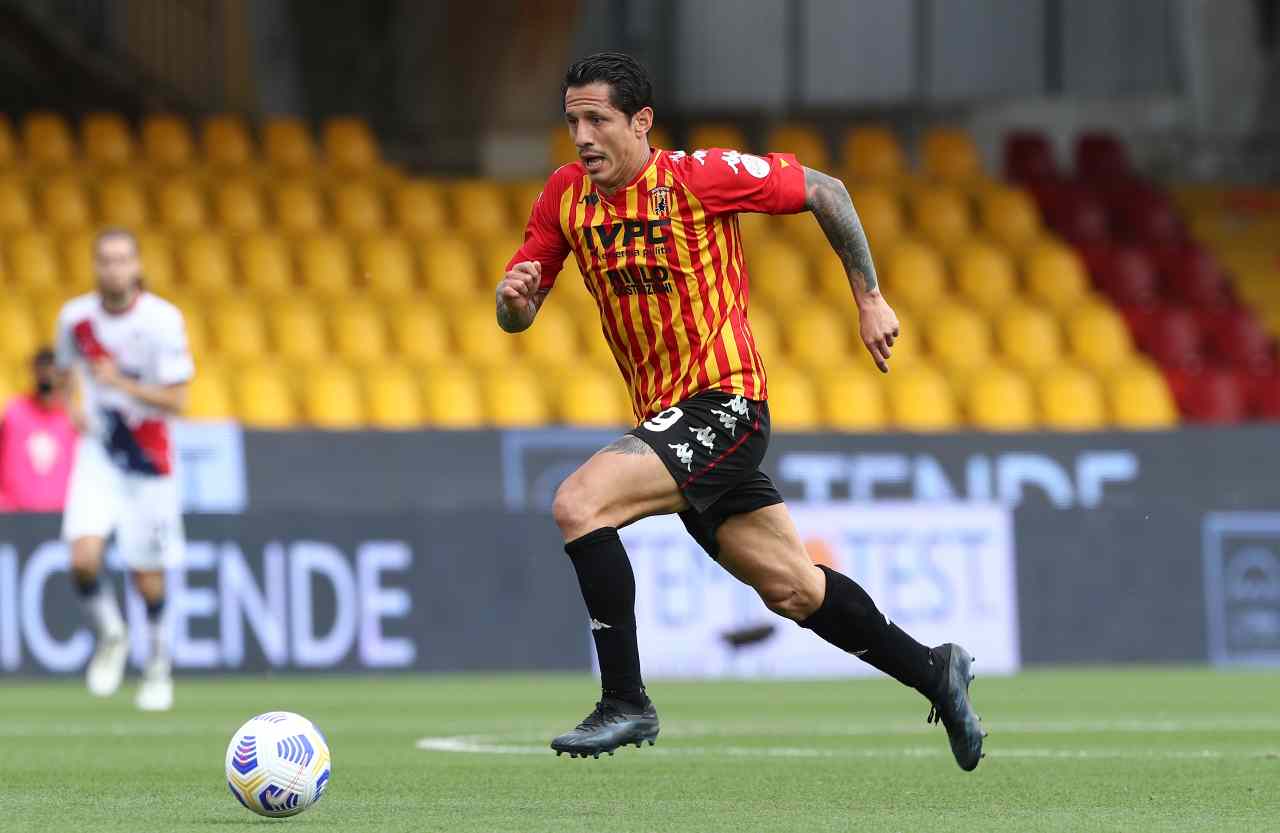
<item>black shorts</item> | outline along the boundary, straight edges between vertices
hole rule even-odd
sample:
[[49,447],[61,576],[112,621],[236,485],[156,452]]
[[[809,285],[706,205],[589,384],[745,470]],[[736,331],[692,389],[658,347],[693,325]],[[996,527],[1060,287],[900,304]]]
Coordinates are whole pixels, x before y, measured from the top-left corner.
[[719,554],[716,532],[726,518],[783,502],[769,477],[759,470],[768,446],[770,427],[768,402],[749,400],[737,395],[711,391],[697,394],[656,415],[629,432],[655,451],[675,480],[679,489],[691,506],[679,515],[690,534],[713,558]]

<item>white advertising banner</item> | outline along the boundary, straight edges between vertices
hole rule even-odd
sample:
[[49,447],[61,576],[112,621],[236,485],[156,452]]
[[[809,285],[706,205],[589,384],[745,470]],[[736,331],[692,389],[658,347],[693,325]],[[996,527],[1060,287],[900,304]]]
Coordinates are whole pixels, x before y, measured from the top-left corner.
[[[978,659],[981,673],[1012,673],[1019,665],[1017,602],[1011,514],[1006,507],[982,503],[795,503],[789,506],[811,557],[849,575],[868,591],[885,614],[920,641],[933,646],[947,641],[961,643]],[[645,677],[828,677],[879,673],[797,625],[771,613],[752,590],[736,581],[697,546],[675,515],[645,520],[621,532],[636,573],[638,634]]]

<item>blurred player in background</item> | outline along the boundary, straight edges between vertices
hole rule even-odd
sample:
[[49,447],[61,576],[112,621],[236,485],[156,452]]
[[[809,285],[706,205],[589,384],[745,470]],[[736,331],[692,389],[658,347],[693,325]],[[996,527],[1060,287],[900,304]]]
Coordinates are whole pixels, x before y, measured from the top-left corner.
[[748,284],[737,213],[813,213],[845,267],[859,314],[861,340],[884,373],[900,325],[879,289],[868,243],[847,191],[839,180],[802,166],[791,154],[752,155],[724,149],[677,152],[649,148],[648,135],[654,116],[650,79],[641,64],[621,53],[599,53],[570,66],[562,89],[565,116],[580,158],[553,173],[533,207],[524,238],[497,290],[497,318],[504,331],[518,332],[530,327],[571,252],[601,312],[602,329],[631,392],[638,426],[590,459],[562,483],[552,506],[586,603],[602,674],[602,698],[577,728],[551,741],[558,754],[597,755],[657,737],[659,717],[642,684],[636,634],[634,574],[617,529],[649,515],[679,513],[692,537],[731,574],[754,588],[769,608],[916,690],[932,704],[929,719],[943,722],[958,764],[969,771],[979,764],[984,732],[968,698],[972,659],[962,647],[950,643],[930,649],[885,618],[865,590],[845,575],[811,561],[778,491],[759,467],[768,445],[769,427],[765,371],[747,320]]
[[32,387],[28,393],[16,396],[6,406],[0,421],[0,511],[54,512],[62,510],[75,451],[76,433],[66,406],[64,387],[60,382],[53,351],[46,348],[37,352],[31,361]]
[[102,565],[107,540],[114,532],[116,547],[146,605],[150,649],[135,703],[142,710],[168,710],[174,699],[164,615],[166,570],[181,560],[184,546],[179,490],[168,420],[182,411],[194,366],[188,347],[182,315],[176,307],[145,290],[137,241],[130,232],[113,228],[100,234],[93,245],[98,291],[72,299],[63,308],[58,319],[57,362],[60,369],[71,370],[80,396],[75,418],[81,432],[63,520],[63,538],[70,544],[73,581],[97,636],[97,646],[87,671],[87,684],[92,694],[107,697],[119,689],[128,652],[127,629]]

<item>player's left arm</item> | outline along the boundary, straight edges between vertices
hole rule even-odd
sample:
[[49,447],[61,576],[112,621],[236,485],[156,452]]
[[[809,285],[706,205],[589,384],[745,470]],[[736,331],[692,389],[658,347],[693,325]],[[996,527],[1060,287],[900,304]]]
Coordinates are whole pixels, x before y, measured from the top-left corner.
[[147,382],[125,376],[111,358],[98,359],[91,366],[91,371],[98,382],[119,390],[142,404],[161,410],[171,415],[180,415],[186,408],[189,382],[195,370],[181,314],[175,309],[172,314],[159,317],[152,332],[153,353]]
[[845,185],[837,178],[806,167],[804,171],[805,208],[813,213],[832,247],[844,266],[860,315],[860,334],[863,342],[881,372],[888,372],[888,362],[894,341],[899,335],[899,323],[895,313],[882,296],[867,238]]

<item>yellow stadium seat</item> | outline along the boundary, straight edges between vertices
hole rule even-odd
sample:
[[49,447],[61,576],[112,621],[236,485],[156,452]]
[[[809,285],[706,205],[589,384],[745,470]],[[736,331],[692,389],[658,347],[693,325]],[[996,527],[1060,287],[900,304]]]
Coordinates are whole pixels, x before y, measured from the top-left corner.
[[248,236],[238,245],[238,258],[240,271],[247,289],[259,297],[284,295],[292,291],[294,286],[292,258],[288,245],[282,237],[269,233],[256,233]]
[[798,368],[807,371],[817,370],[849,362],[849,331],[856,314],[841,316],[829,305],[821,303],[809,303],[792,311],[784,320],[788,345],[788,360]]
[[357,252],[357,267],[365,286],[380,298],[395,299],[402,298],[412,293],[416,284],[412,251],[404,240],[396,236],[384,234],[365,239],[359,244]]
[[62,288],[73,294],[88,292],[95,288],[97,279],[94,258],[94,246],[95,232],[88,230],[69,231],[59,237],[57,246],[63,257]]
[[74,294],[68,289],[60,287],[54,289],[38,290],[23,290],[22,295],[27,302],[32,314],[38,336],[43,342],[52,343],[57,333],[57,320],[63,306]]
[[353,275],[350,251],[344,239],[334,234],[320,233],[308,237],[299,242],[297,252],[299,272],[303,286],[327,297],[340,297],[351,291],[353,286]]
[[336,306],[331,313],[331,327],[335,353],[349,362],[368,364],[386,357],[388,350],[388,335],[386,326],[377,306],[371,302],[349,301]]
[[208,300],[187,291],[175,290],[168,293],[163,297],[178,308],[183,318],[190,350],[199,366],[210,350],[211,340],[207,320]]
[[888,413],[885,398],[885,385],[876,372],[852,367],[842,367],[829,370],[821,375],[820,390],[822,398],[823,424],[830,429],[849,432],[865,432],[883,430],[888,422]]
[[373,187],[361,182],[349,182],[341,185],[333,192],[334,217],[339,228],[346,232],[356,234],[367,234],[381,229],[386,224],[386,213],[381,196]]
[[390,332],[394,351],[401,360],[420,366],[442,363],[452,353],[445,313],[439,305],[419,300],[393,304],[387,313]]
[[391,365],[380,365],[364,371],[365,408],[370,426],[381,429],[401,430],[420,427],[424,421],[424,416],[420,391],[412,373],[403,367]]
[[1128,327],[1123,318],[1114,310],[1102,305],[1089,305],[1072,314],[1067,323],[1067,334],[1073,357],[1087,368],[1097,372],[1104,372],[1129,362],[1133,354],[1133,346]]
[[843,147],[843,159],[845,168],[854,180],[879,181],[895,179],[905,171],[904,154],[893,132],[885,127],[868,126],[851,129],[846,135]]
[[31,311],[23,301],[17,298],[6,298],[0,302],[0,365],[14,364],[28,360],[45,340],[38,331],[35,319]]
[[960,297],[980,310],[989,317],[1003,312],[1014,302],[1018,292],[1016,271],[1012,260],[1004,251],[990,244],[975,241],[961,247],[955,257],[955,283]]
[[772,312],[777,314],[808,301],[812,296],[808,263],[799,249],[792,245],[781,241],[772,241],[760,249],[749,265],[751,293],[756,304],[765,306]]
[[813,271],[818,297],[827,303],[834,304],[834,309],[842,313],[857,315],[853,311],[854,298],[844,266],[837,256],[832,253],[817,259]]
[[268,342],[265,324],[260,304],[245,297],[235,296],[219,300],[212,306],[206,319],[212,344],[221,356],[234,360],[248,360],[260,357],[268,352]]
[[14,134],[12,124],[6,114],[0,114],[0,168],[12,166],[18,160],[18,144]]
[[510,364],[515,355],[516,339],[502,332],[496,322],[495,304],[491,302],[476,301],[459,305],[457,309],[451,311],[450,318],[455,343],[458,347],[458,355],[472,365],[478,367],[491,367]]
[[226,114],[208,117],[203,123],[202,142],[204,157],[211,164],[217,167],[245,167],[253,160],[253,147],[249,132],[243,120],[237,116]]
[[482,283],[496,285],[505,273],[507,261],[518,251],[523,241],[519,235],[499,233],[476,242],[477,261],[480,269],[479,275]]
[[572,136],[564,123],[560,123],[548,130],[547,151],[549,164],[553,168],[576,161],[578,157],[576,148]]
[[590,369],[579,369],[570,374],[559,387],[557,411],[560,421],[570,426],[598,428],[629,425],[633,416],[622,382],[600,370]]
[[436,235],[444,232],[448,227],[449,222],[442,192],[439,187],[424,181],[409,181],[396,188],[392,196],[393,208],[397,225],[403,232],[416,236]]
[[917,432],[936,431],[954,428],[957,424],[957,408],[952,392],[945,377],[936,369],[923,362],[897,370],[887,375],[889,405],[894,425],[902,430]]
[[436,428],[471,429],[482,427],[485,423],[485,411],[480,386],[472,373],[465,366],[451,365],[432,366],[421,374],[425,416],[428,423]]
[[1005,312],[997,321],[997,339],[1004,357],[1017,369],[1033,374],[1059,363],[1062,351],[1060,327],[1054,316],[1044,309],[1024,304],[1017,304]]
[[143,230],[136,233],[143,271],[144,282],[148,290],[163,295],[174,289],[176,285],[176,271],[173,251],[167,236],[155,231]]
[[327,363],[313,368],[306,376],[303,394],[304,413],[310,425],[327,430],[352,430],[362,427],[365,422],[364,403],[359,384],[354,373],[342,366]]
[[449,189],[456,228],[463,233],[474,236],[487,236],[508,231],[519,226],[511,221],[500,187],[493,183],[475,180],[454,183]]
[[30,198],[26,188],[17,179],[5,179],[0,181],[0,229],[8,230],[31,227],[33,219],[33,212]]
[[773,222],[781,232],[782,238],[790,241],[799,247],[807,257],[817,257],[824,256],[832,251],[831,247],[821,227],[810,212],[801,212],[796,214],[782,215],[773,218]]
[[82,123],[82,145],[86,158],[93,163],[110,166],[123,166],[131,161],[133,154],[133,138],[128,124],[120,115],[113,113],[95,113],[87,115]]
[[512,183],[506,187],[506,191],[513,221],[513,230],[518,231],[523,228],[529,217],[534,203],[541,193],[544,184],[542,180],[532,180]]
[[203,232],[191,236],[181,246],[179,255],[185,287],[194,292],[202,294],[227,292],[233,285],[235,271],[230,251],[225,240],[221,235],[210,232]]
[[897,244],[903,236],[903,219],[901,207],[895,195],[883,186],[865,185],[850,189],[853,205],[867,236],[873,256]]
[[1108,376],[1108,398],[1114,426],[1126,429],[1159,429],[1173,427],[1178,424],[1177,410],[1164,376],[1153,366],[1145,362],[1133,361],[1114,369]]
[[916,195],[913,204],[913,212],[916,224],[922,236],[929,242],[944,251],[952,251],[972,235],[969,205],[963,194],[952,188],[938,187],[925,190]]
[[913,241],[905,241],[890,250],[882,268],[886,279],[885,290],[892,303],[900,303],[912,312],[925,313],[943,296],[946,288],[945,268],[941,257],[929,246]]
[[824,170],[830,167],[830,158],[825,140],[819,131],[811,126],[799,125],[783,125],[771,130],[766,139],[764,150],[768,152],[780,152],[793,154],[801,164],[811,168]]
[[116,175],[104,179],[97,189],[98,217],[103,223],[113,226],[121,226],[133,229],[145,226],[149,220],[149,211],[145,192],[134,180],[127,176]]
[[1024,190],[1016,188],[997,188],[982,199],[981,208],[983,226],[992,239],[1006,247],[1018,251],[1034,241],[1041,233],[1039,211],[1034,201]]
[[[481,282],[476,262],[471,249],[462,239],[448,237],[423,241],[419,247],[424,283],[430,295],[443,299],[474,299],[479,293]],[[499,279],[495,278],[492,284],[495,288]]]
[[603,330],[603,325],[599,316],[587,317],[579,315],[576,321],[580,335],[580,340],[584,347],[584,358],[599,367],[609,369],[617,373],[617,362]]
[[1087,371],[1071,365],[1061,365],[1045,371],[1038,385],[1038,396],[1043,422],[1047,428],[1055,430],[1089,430],[1101,428],[1107,423],[1106,408],[1102,388],[1096,377]]
[[261,195],[255,182],[247,177],[240,177],[224,181],[218,185],[214,196],[215,212],[218,221],[225,230],[231,232],[246,232],[257,231],[265,225],[265,212]]
[[276,117],[268,120],[263,129],[263,147],[266,158],[269,163],[285,171],[300,172],[308,170],[315,164],[316,152],[309,129],[301,119],[289,117]]
[[926,132],[923,141],[921,157],[923,169],[927,176],[945,181],[956,182],[973,178],[981,174],[981,159],[973,139],[966,131],[949,128],[934,128]]
[[32,163],[42,166],[58,166],[67,165],[74,161],[75,147],[71,132],[65,120],[58,114],[45,111],[28,114],[23,123],[24,148],[27,159]]
[[41,193],[41,212],[46,225],[54,229],[66,231],[83,228],[91,223],[92,213],[88,197],[79,181],[73,177],[60,176],[47,181]]
[[155,193],[156,203],[160,222],[173,231],[187,231],[203,227],[206,222],[206,208],[203,194],[192,180],[182,177],[178,177],[163,182]]
[[542,425],[551,421],[551,413],[537,375],[527,369],[504,366],[493,369],[484,374],[482,382],[485,410],[489,423],[499,428],[530,427]]
[[291,427],[298,422],[298,411],[283,369],[267,363],[245,367],[235,375],[235,396],[237,417],[247,426],[253,428],[278,429]]
[[715,148],[734,149],[744,151],[748,150],[748,143],[742,130],[735,125],[727,123],[704,123],[690,127],[687,144],[690,150]]
[[159,167],[172,169],[188,167],[192,162],[194,154],[192,137],[187,122],[177,116],[165,115],[149,116],[143,123],[142,136],[145,153],[148,160]]
[[22,231],[10,238],[6,247],[8,255],[8,277],[10,285],[20,287],[24,292],[58,290],[63,288],[56,246],[52,237],[46,233],[34,231]]
[[757,304],[750,304],[748,318],[753,340],[760,355],[766,362],[767,367],[770,359],[780,359],[784,358],[785,351],[780,328],[777,318],[774,313]]
[[304,181],[285,182],[275,188],[272,195],[276,218],[280,227],[287,232],[297,234],[312,232],[317,230],[325,223],[325,214],[323,204],[319,195],[313,187]]
[[369,172],[379,163],[379,153],[376,140],[365,122],[355,118],[333,118],[326,122],[323,128],[323,137],[324,149],[329,162],[337,169],[344,172]]
[[184,418],[197,421],[225,421],[233,418],[235,409],[229,378],[225,371],[207,362],[202,362],[188,386],[187,405],[183,414]]
[[1033,298],[1059,313],[1063,313],[1078,305],[1088,291],[1089,283],[1079,256],[1069,248],[1055,244],[1036,245],[1027,255],[1025,268],[1027,288]]
[[966,407],[970,423],[976,428],[991,431],[1021,431],[1036,428],[1036,408],[1034,391],[1023,375],[1014,370],[998,365],[992,365],[972,374],[966,393]]
[[574,322],[571,315],[565,308],[552,304],[546,304],[539,312],[533,325],[527,330],[514,336],[521,354],[539,369],[567,364],[579,360],[579,344]]
[[771,421],[774,430],[795,431],[811,431],[821,427],[822,417],[816,385],[807,373],[776,362],[768,368],[767,381]]
[[987,323],[978,312],[969,306],[956,303],[940,303],[928,315],[925,335],[935,364],[944,371],[965,374],[978,370],[990,361],[991,347],[991,335]]
[[295,362],[307,362],[326,355],[328,351],[323,320],[314,303],[304,297],[294,296],[280,299],[271,305],[268,323],[275,349],[280,356]]

